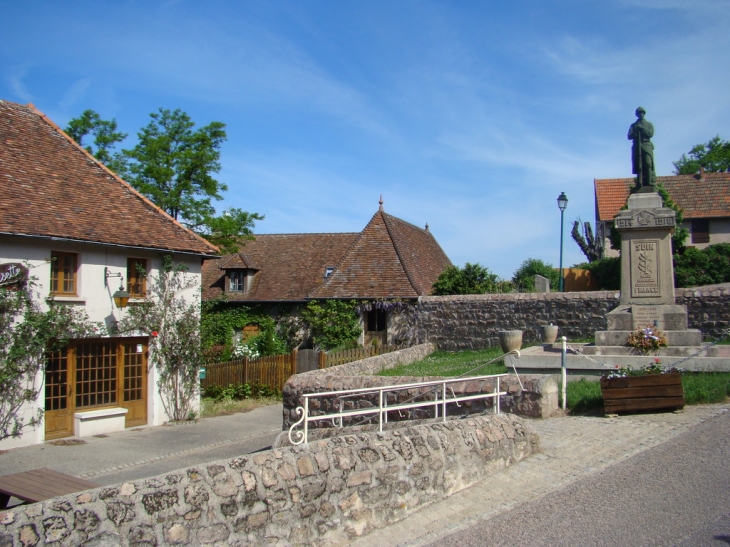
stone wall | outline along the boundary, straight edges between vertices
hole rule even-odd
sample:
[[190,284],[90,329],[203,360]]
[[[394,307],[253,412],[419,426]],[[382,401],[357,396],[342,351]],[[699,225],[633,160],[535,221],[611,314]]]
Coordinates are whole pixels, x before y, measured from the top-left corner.
[[[426,343],[403,350],[338,366],[295,375],[289,378],[283,389],[283,429],[285,433],[300,417],[296,409],[304,406],[304,394],[372,388],[437,380],[437,377],[377,376],[379,372],[423,359],[437,349],[433,343]],[[507,390],[509,394],[501,398],[502,410],[530,417],[548,417],[558,409],[557,384],[553,378],[541,376],[521,376],[524,391],[515,375],[508,375],[501,380],[500,390]],[[378,406],[378,394],[371,392],[348,397],[340,402],[335,396],[309,397],[309,414],[315,416],[338,412],[340,404],[346,410]],[[495,390],[495,381],[490,379],[481,381],[465,380],[449,386],[456,396],[490,393]],[[391,405],[408,401],[425,401],[434,399],[433,388],[428,387],[392,392],[387,395],[387,404]],[[493,400],[487,399],[447,405],[447,416],[465,416],[479,413],[492,408]],[[432,407],[388,412],[388,422],[395,422],[436,417]],[[310,422],[309,427],[314,429],[335,427],[330,420]],[[360,417],[344,419],[344,426],[370,422]]]
[[138,547],[178,545],[342,545],[359,536],[403,518],[420,507],[442,499],[538,451],[540,442],[531,427],[516,416],[503,414],[406,428],[386,433],[361,433],[317,441],[304,446],[287,447],[189,468],[152,478],[60,497],[44,502],[0,511],[0,547],[70,546],[99,547],[108,545]]
[[720,337],[730,326],[730,283],[687,289],[676,289],[676,304],[687,305],[688,315],[688,326],[701,331],[705,340],[714,340]]
[[[620,293],[616,291],[593,291],[591,292],[496,294],[430,297],[420,297],[416,310],[413,331],[415,341],[435,343],[440,349],[449,350],[479,349],[498,345],[498,331],[518,329],[523,331],[523,341],[529,344],[540,342],[540,326],[551,323],[560,327],[560,334],[572,339],[584,339],[593,337],[595,332],[607,329],[606,314],[618,305]],[[691,289],[676,289],[676,303],[687,305],[689,328],[699,329],[707,341],[717,339],[730,325],[730,283],[716,286]]]

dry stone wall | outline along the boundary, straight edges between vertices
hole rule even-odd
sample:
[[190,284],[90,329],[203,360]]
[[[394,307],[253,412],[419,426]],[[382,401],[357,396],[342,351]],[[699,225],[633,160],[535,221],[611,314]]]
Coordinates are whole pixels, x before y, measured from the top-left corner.
[[[540,326],[552,323],[560,327],[560,334],[572,339],[592,338],[595,332],[607,329],[606,314],[619,304],[620,293],[616,291],[592,291],[588,292],[499,294],[426,297],[420,298],[413,317],[409,318],[414,341],[435,343],[440,349],[449,350],[479,349],[498,345],[498,331],[518,329],[523,331],[523,342],[537,344],[540,340]],[[676,289],[676,303],[687,305],[689,328],[699,329],[706,340],[714,340],[730,327],[730,283],[716,286],[691,289]]]
[[540,450],[538,438],[530,426],[519,417],[504,414],[410,427],[386,433],[363,433],[321,440],[307,445],[281,448],[186,469],[152,478],[60,497],[41,503],[0,511],[0,547],[78,546],[95,547],[118,545],[133,547],[204,545],[345,545],[353,538],[403,518],[421,506],[438,501]]

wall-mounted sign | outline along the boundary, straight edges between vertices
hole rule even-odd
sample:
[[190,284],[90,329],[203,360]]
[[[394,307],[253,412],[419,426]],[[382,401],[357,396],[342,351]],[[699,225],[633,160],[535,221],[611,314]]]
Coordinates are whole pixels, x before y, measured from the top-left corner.
[[0,265],[0,287],[5,288],[13,288],[15,289],[20,288],[24,285],[27,278],[28,269],[20,263],[5,263]]

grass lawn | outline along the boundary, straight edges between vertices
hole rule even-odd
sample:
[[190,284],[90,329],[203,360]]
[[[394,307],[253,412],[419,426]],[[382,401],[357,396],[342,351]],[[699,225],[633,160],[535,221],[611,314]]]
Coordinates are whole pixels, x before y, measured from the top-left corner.
[[489,348],[484,350],[453,352],[437,351],[420,361],[380,372],[380,376],[432,376],[457,377],[468,372],[470,376],[480,376],[494,374],[499,374],[507,372],[507,368],[501,359],[487,366],[479,366],[504,354],[500,348]]
[[[499,347],[480,350],[453,352],[437,351],[423,360],[384,371],[379,374],[383,376],[432,376],[455,377],[468,373],[468,376],[478,376],[503,373],[509,371],[501,359],[487,366],[478,366],[503,355]],[[687,372],[682,374],[682,380],[686,403],[690,405],[724,402],[730,395],[730,373],[695,373]],[[567,391],[568,407],[572,412],[577,414],[602,412],[603,402],[599,383],[597,378],[594,382],[584,380],[569,382]]]
[[[686,405],[718,403],[724,402],[730,395],[730,373],[683,372],[682,381]],[[577,414],[601,412],[603,403],[599,381],[587,381],[583,379],[578,381],[569,382],[567,386],[567,397],[568,407],[572,412]]]

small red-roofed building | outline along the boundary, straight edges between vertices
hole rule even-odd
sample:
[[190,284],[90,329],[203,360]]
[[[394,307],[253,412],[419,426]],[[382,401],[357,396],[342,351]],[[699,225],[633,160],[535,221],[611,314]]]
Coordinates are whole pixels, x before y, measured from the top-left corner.
[[[696,247],[701,249],[716,243],[730,243],[730,173],[726,172],[715,173],[701,172],[693,175],[658,176],[656,182],[665,188],[673,200],[683,211],[683,226],[689,230],[689,236],[685,245]],[[596,237],[605,242],[603,257],[618,256],[618,251],[611,249],[608,238],[614,218],[626,203],[631,189],[635,183],[634,178],[621,178],[617,179],[594,179],[595,199]]]
[[[414,303],[419,297],[431,294],[433,285],[442,271],[452,264],[428,228],[420,228],[385,212],[381,202],[380,208],[361,232],[337,233],[262,234],[244,243],[239,253],[225,256],[218,260],[206,260],[203,269],[203,301],[223,297],[231,304],[260,304],[273,309],[293,309],[312,300],[334,299],[352,301],[397,300]],[[375,340],[384,343],[392,343],[388,334],[388,312],[374,309],[364,313],[362,343],[368,344]]]
[[[114,292],[129,292],[131,306],[147,299],[146,278],[138,274],[138,265],[154,276],[160,270],[162,255],[171,255],[174,262],[184,264],[196,285],[185,294],[192,302],[198,298],[202,259],[219,255],[216,247],[186,228],[97,161],[35,107],[0,101],[0,274],[22,265],[34,279],[41,307],[46,307],[49,301],[83,310],[91,321],[103,324],[110,332],[126,311],[114,302]],[[108,336],[72,341],[67,349],[48,358],[40,398],[21,410],[25,418],[43,410],[42,425],[24,429],[21,436],[0,441],[0,448],[33,444],[60,437],[100,434],[138,425],[159,425],[168,420],[157,389],[157,371],[148,365],[149,332],[141,336]],[[4,276],[0,289],[13,281],[9,274]]]

